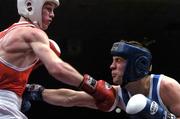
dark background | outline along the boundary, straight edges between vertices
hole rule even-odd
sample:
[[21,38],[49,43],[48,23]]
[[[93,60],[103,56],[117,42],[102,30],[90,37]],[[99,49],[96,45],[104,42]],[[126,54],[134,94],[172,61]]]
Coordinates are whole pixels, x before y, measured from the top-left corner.
[[[103,79],[111,82],[109,66],[111,62],[110,48],[111,48],[113,42],[123,39],[130,40],[136,40],[142,42],[152,41],[153,43],[148,46],[153,55],[153,73],[162,73],[174,78],[178,81],[180,81],[179,68],[179,52],[180,48],[178,42],[180,35],[180,1],[176,0],[61,0],[61,5],[55,12],[56,16],[52,24],[47,31],[50,38],[56,40],[61,49],[62,53],[61,58],[69,63],[82,73],[88,73],[97,79]],[[73,107],[71,108],[59,107],[53,106],[43,102],[34,102],[31,109],[26,115],[31,119],[43,118],[48,119],[59,118],[63,119],[72,118],[72,117],[81,119],[86,118],[97,118],[125,119],[126,117],[123,111],[119,114],[113,112],[109,113],[105,113],[95,110],[84,108]],[[20,19],[17,13],[16,4],[16,0],[0,0],[0,30],[2,30]],[[38,83],[43,85],[47,88],[59,88],[64,87],[73,88],[55,80],[48,73],[44,67],[40,67],[30,76],[30,83]]]

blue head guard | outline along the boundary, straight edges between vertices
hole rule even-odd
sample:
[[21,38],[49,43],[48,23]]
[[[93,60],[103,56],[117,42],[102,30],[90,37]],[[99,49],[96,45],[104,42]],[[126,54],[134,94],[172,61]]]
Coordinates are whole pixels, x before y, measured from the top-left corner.
[[130,43],[123,41],[118,42],[114,43],[111,50],[111,54],[114,56],[118,56],[122,57],[127,60],[126,68],[124,73],[123,80],[123,84],[121,85],[125,85],[129,82],[135,81],[138,80],[148,74],[149,74],[150,71],[149,70],[151,63],[152,56],[149,50],[143,47],[140,47],[135,45],[129,44]]

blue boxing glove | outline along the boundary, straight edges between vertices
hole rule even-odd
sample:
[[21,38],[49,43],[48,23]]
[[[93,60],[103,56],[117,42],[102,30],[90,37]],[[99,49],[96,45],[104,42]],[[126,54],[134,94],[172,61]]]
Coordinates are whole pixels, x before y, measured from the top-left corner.
[[21,111],[24,113],[28,111],[29,111],[29,110],[31,107],[31,101],[41,101],[43,100],[42,93],[45,88],[42,86],[38,84],[28,84],[27,83],[26,88],[23,94],[22,98]]
[[21,108],[21,112],[25,113],[28,112],[31,107],[31,102],[25,98],[22,100]]
[[132,116],[137,116],[143,119],[143,118],[150,119],[176,119],[175,115],[172,114],[164,109],[154,101],[151,100],[147,98],[143,95],[141,94],[137,94],[130,98],[130,100],[128,102],[126,109],[127,114],[131,115]]

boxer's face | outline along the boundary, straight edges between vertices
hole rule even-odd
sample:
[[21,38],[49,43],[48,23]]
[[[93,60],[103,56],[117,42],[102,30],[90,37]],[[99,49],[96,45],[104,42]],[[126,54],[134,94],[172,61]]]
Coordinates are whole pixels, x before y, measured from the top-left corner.
[[111,74],[113,79],[113,83],[116,84],[121,85],[122,83],[122,79],[126,65],[127,61],[121,57],[117,56],[113,56],[113,60],[111,66],[110,64]]
[[51,2],[47,2],[43,5],[42,14],[42,26],[43,28],[41,29],[46,30],[52,21],[55,15],[54,14],[54,10],[56,7],[57,6],[53,3]]

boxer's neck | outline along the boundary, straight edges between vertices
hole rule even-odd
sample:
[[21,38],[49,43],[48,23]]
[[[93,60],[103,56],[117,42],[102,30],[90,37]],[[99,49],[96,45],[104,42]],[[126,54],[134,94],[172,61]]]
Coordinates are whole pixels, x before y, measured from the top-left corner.
[[139,93],[144,95],[147,96],[148,96],[149,92],[150,84],[150,76],[147,76],[139,80],[132,82],[128,83],[125,87],[132,95],[139,94]]

